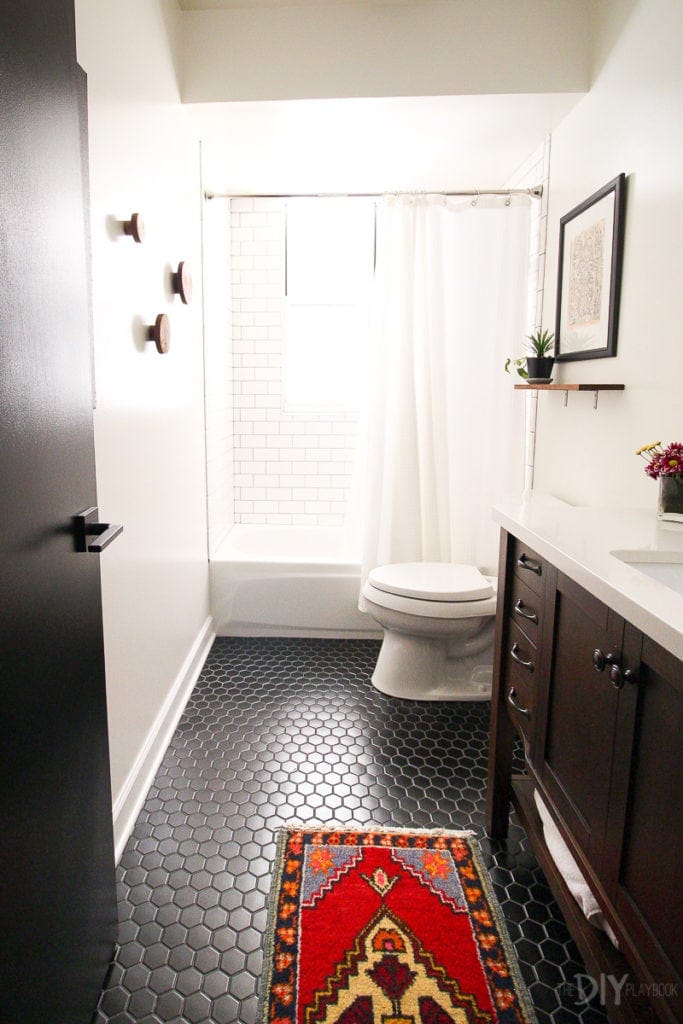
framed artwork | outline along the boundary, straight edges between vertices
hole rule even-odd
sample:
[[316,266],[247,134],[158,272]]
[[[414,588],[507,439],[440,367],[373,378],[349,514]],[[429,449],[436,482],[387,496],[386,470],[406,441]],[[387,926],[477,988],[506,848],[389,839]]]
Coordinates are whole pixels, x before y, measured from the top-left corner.
[[593,359],[616,355],[624,233],[626,179],[624,174],[620,174],[560,219],[558,278],[555,335],[556,340],[555,359],[561,361]]

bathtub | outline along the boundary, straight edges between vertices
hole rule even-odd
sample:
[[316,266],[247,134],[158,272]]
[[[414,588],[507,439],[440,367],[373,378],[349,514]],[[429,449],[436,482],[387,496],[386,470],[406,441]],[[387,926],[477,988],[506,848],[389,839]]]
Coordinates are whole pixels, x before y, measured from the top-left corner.
[[211,608],[218,636],[288,636],[311,637],[382,638],[381,630],[370,616],[357,609],[360,584],[360,559],[348,549],[343,528],[292,526],[235,525],[210,560]]

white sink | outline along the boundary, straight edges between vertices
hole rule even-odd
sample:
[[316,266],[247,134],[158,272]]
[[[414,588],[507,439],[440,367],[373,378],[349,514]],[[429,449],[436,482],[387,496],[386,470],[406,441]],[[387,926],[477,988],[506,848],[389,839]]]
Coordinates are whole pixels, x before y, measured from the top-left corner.
[[640,572],[661,583],[683,596],[683,550],[666,551],[660,550],[614,550],[611,554]]

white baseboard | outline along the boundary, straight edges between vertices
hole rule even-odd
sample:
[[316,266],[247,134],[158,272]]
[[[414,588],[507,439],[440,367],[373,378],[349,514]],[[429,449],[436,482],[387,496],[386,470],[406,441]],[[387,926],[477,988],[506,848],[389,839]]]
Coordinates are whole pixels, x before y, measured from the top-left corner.
[[203,666],[215,637],[214,619],[210,615],[202,626],[159,712],[114,804],[113,815],[116,863],[118,864],[162,759]]

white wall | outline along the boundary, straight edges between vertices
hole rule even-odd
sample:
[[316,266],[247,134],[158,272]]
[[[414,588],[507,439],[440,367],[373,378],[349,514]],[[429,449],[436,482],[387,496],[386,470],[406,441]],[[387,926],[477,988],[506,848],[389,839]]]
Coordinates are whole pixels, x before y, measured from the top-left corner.
[[683,346],[680,329],[683,318],[683,283],[681,255],[683,232],[683,81],[680,42],[683,37],[683,4],[678,0],[611,0],[596,6],[596,69],[592,90],[553,132],[550,180],[549,234],[545,287],[544,324],[554,327],[559,218],[621,171],[629,176],[621,310],[617,357],[556,366],[555,377],[567,381],[624,383],[625,393],[601,394],[597,411],[592,410],[592,395],[571,395],[566,409],[561,394],[542,394],[539,399],[535,487],[578,504],[656,508],[656,484],[647,478],[634,451],[647,441],[683,439]]
[[[549,136],[519,167],[506,184],[512,188],[542,186],[543,192],[540,201],[536,201],[532,209],[530,240],[530,255],[526,334],[532,333],[541,323],[543,314],[544,280],[548,230],[547,219],[549,196],[550,143]],[[525,393],[525,489],[533,488],[538,400],[538,392],[533,391]],[[513,384],[521,381],[513,368],[511,380]],[[520,338],[520,352],[523,343]]]
[[[206,534],[200,262],[200,203],[198,146],[187,128],[186,114],[179,102],[171,47],[179,15],[174,0],[80,0],[76,3],[78,58],[88,75],[92,245],[96,383],[95,440],[100,513],[108,521],[124,523],[124,534],[101,557],[112,777],[117,847],[145,790],[183,692],[190,685],[209,626]],[[171,293],[170,273],[184,259],[194,271],[196,295],[188,307]],[[145,329],[161,311],[169,314],[172,328],[170,352],[162,357],[145,338]],[[148,232],[142,245],[121,234],[120,223],[134,211],[143,212]]]
[[244,4],[225,10],[188,11],[182,16],[185,41],[182,94],[185,102],[281,99],[311,97],[359,97],[581,91],[588,85],[590,39],[585,29],[590,0],[427,0],[382,3]]
[[204,292],[205,386],[206,422],[208,529],[208,550],[212,554],[234,522],[234,477],[233,466],[234,422],[232,335],[233,307],[231,273],[231,228],[230,207],[227,201],[219,200],[202,204],[202,229]]

